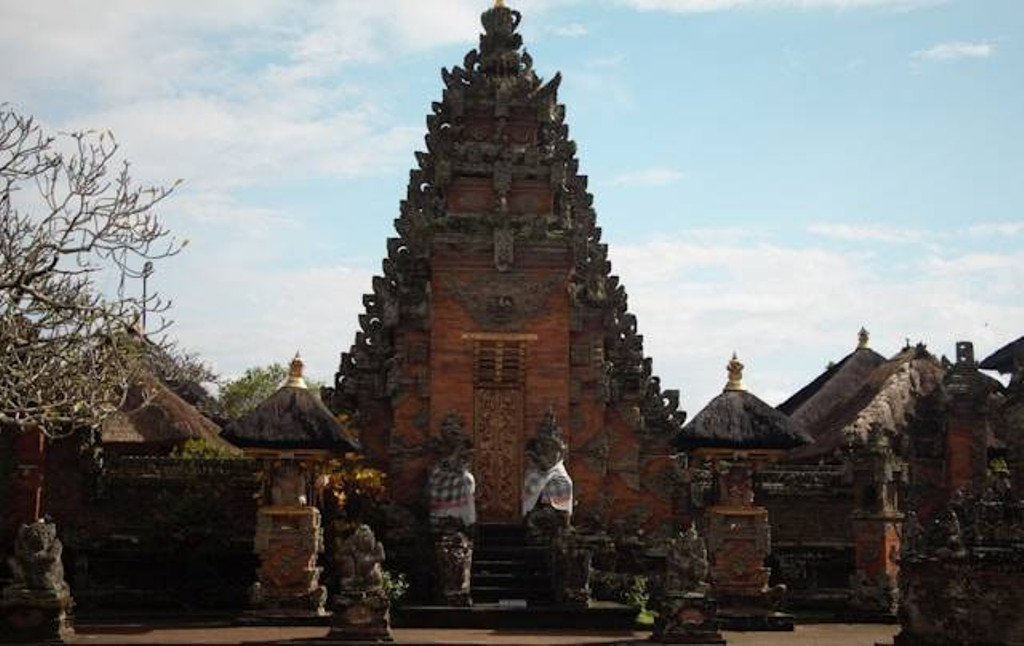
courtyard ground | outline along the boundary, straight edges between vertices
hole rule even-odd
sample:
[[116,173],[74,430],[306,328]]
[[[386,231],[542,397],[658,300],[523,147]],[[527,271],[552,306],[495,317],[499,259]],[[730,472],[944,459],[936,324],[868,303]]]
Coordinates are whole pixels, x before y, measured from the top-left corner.
[[[111,644],[296,644],[324,637],[328,629],[324,627],[232,627],[221,624],[177,626],[172,623],[160,625],[147,623],[79,624],[74,643],[97,646]],[[432,629],[395,629],[393,633],[396,644],[547,644],[556,645],[579,644],[625,644],[647,641],[648,632],[525,631],[473,629],[446,630]],[[809,624],[797,626],[793,633],[723,632],[729,644],[736,646],[872,646],[877,643],[890,643],[898,627],[890,626],[838,624]]]

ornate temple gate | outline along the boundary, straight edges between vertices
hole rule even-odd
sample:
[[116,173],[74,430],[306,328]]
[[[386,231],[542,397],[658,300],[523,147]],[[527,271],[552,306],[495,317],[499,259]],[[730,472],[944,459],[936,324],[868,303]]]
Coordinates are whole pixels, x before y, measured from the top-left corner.
[[474,442],[475,446],[474,471],[477,482],[477,503],[479,519],[483,522],[517,522],[520,515],[520,493],[522,488],[524,428],[524,380],[526,357],[526,335],[506,334],[480,334],[474,335]]

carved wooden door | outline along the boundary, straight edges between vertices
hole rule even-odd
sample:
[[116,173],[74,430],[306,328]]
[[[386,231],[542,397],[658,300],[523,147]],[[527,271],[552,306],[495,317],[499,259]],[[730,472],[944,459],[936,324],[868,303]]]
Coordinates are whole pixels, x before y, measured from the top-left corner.
[[518,389],[501,389],[477,388],[475,394],[475,469],[477,485],[476,500],[480,522],[516,522],[519,518],[521,479],[522,392]]
[[477,484],[476,501],[479,520],[483,522],[518,522],[520,518],[523,447],[523,393],[522,384],[525,344],[519,342],[486,341],[477,343],[474,380],[474,442],[475,446],[474,469]]

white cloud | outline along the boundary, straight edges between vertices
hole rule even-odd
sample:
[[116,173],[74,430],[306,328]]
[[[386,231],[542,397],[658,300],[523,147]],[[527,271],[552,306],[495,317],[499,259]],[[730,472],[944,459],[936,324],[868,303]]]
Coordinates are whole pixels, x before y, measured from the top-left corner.
[[1003,222],[981,223],[969,226],[967,231],[970,235],[977,236],[997,236],[1012,237],[1024,233],[1024,221],[1018,221],[1016,222]]
[[1024,261],[1020,254],[986,255],[929,254],[901,261],[906,269],[878,254],[767,244],[752,235],[715,241],[715,237],[687,235],[632,245],[613,245],[610,256],[629,293],[631,310],[637,315],[647,354],[655,359],[654,369],[665,387],[682,389],[685,409],[692,415],[720,391],[726,380],[725,365],[734,349],[747,366],[745,380],[752,391],[775,405],[818,375],[829,361],[840,359],[855,347],[857,330],[864,324],[872,333],[872,345],[885,356],[896,352],[906,340],[927,342],[934,354],[951,354],[956,340],[973,340],[981,355],[1018,336],[1024,324],[1024,306],[1016,296],[1024,289],[1024,275],[1013,270]]
[[701,13],[740,9],[829,9],[878,8],[904,10],[940,3],[945,0],[619,0],[627,5],[642,11],[664,11],[676,13]]
[[546,29],[556,35],[569,38],[577,38],[585,36],[590,32],[585,25],[578,23],[570,23],[568,24],[551,26]]
[[958,42],[949,42],[940,44],[930,48],[913,52],[910,56],[916,60],[930,62],[942,62],[966,59],[981,59],[988,58],[994,54],[996,49],[994,44],[986,43]]
[[817,223],[812,225],[807,229],[812,233],[820,236],[845,240],[862,242],[903,244],[921,242],[930,235],[926,232],[908,229],[874,226],[865,226],[840,223]]
[[626,172],[617,175],[611,179],[611,186],[634,187],[641,187],[645,188],[666,186],[676,182],[683,177],[682,173],[672,169],[664,168],[652,168]]

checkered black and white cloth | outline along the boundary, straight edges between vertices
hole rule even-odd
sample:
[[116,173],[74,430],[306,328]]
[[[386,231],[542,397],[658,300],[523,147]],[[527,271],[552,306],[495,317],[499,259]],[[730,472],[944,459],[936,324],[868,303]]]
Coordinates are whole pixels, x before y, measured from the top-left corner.
[[571,514],[573,507],[573,482],[561,460],[555,466],[546,471],[528,468],[525,474],[522,501],[523,505],[522,512],[524,516],[539,503],[548,504],[557,509]]
[[450,516],[461,519],[467,526],[476,523],[475,497],[475,480],[473,476],[468,470],[456,471],[440,468],[434,468],[429,476],[428,483],[430,515],[434,517]]

